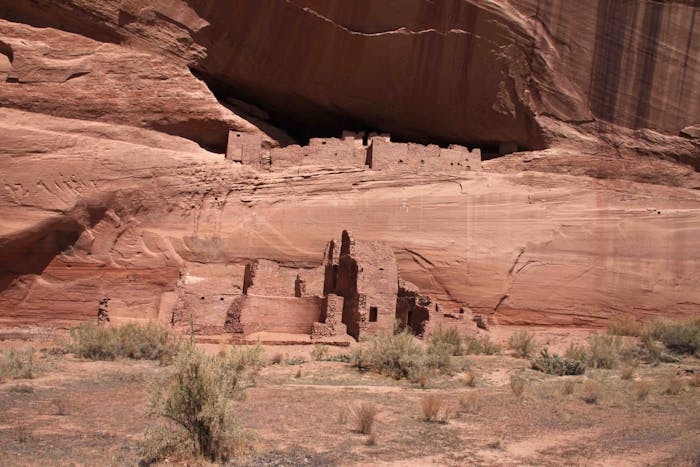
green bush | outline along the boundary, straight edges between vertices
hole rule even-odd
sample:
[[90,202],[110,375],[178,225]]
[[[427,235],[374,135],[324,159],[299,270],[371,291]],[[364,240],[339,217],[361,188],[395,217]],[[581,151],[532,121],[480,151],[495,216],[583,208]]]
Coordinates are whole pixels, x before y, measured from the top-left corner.
[[440,327],[432,333],[430,340],[430,346],[435,347],[441,347],[440,352],[447,352],[454,356],[463,355],[462,341],[456,328],[452,327],[444,328]]
[[428,352],[412,334],[405,330],[397,334],[392,335],[382,334],[372,336],[364,343],[356,347],[351,354],[351,363],[362,371],[371,370],[398,379],[407,378],[414,381],[425,377],[428,372],[435,370],[446,372],[451,370],[451,358],[453,347],[443,342],[428,347]]
[[235,421],[230,405],[230,400],[244,396],[242,381],[246,373],[256,371],[262,363],[262,349],[258,347],[238,347],[220,356],[208,356],[190,343],[182,346],[175,359],[172,381],[164,387],[158,385],[153,388],[149,414],[163,418],[163,423],[146,431],[145,452],[148,462],[190,456],[201,456],[213,462],[225,462],[249,449],[250,438]]
[[532,362],[532,368],[545,373],[559,376],[570,375],[580,375],[585,373],[586,367],[583,362],[569,359],[555,354],[549,354],[548,349],[544,348],[541,352],[540,356]]
[[675,353],[694,355],[700,356],[700,318],[692,318],[685,320],[659,320],[651,323],[647,332],[650,337],[661,342],[670,350]]
[[469,355],[481,354],[490,355],[495,355],[500,354],[502,350],[500,346],[492,341],[488,335],[479,338],[471,336],[464,337],[464,354]]
[[622,344],[620,337],[603,334],[592,334],[588,340],[587,363],[594,368],[599,368],[612,369],[616,367],[619,361]]
[[313,360],[319,361],[323,361],[328,358],[329,350],[327,346],[320,344],[316,344],[311,352],[311,356]]
[[33,378],[36,369],[36,365],[34,357],[35,352],[34,347],[23,351],[19,350],[10,350],[7,352],[0,352],[0,382],[10,379],[29,379]]
[[86,323],[70,330],[70,341],[66,343],[67,350],[83,358],[94,360],[112,360],[119,358],[158,360],[162,362],[170,360],[177,352],[181,343],[180,338],[171,330],[153,322],[144,325],[140,325],[131,323],[123,326],[102,326],[91,323]]
[[519,330],[512,334],[509,340],[509,347],[516,351],[517,355],[523,358],[528,358],[535,352],[537,345],[534,334],[525,330]]

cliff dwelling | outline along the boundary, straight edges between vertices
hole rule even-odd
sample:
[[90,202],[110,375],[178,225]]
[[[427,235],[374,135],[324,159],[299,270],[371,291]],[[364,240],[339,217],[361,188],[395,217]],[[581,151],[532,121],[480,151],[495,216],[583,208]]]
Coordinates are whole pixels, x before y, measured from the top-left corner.
[[392,250],[387,244],[375,241],[357,240],[347,230],[342,232],[341,241],[331,240],[326,244],[321,264],[311,268],[288,267],[267,259],[256,259],[242,266],[190,263],[183,267],[172,304],[169,321],[179,327],[192,326],[195,333],[202,335],[230,334],[233,339],[246,340],[261,338],[270,343],[304,338],[329,341],[348,335],[357,340],[369,334],[390,333],[397,327],[410,329],[415,335],[422,336],[427,330],[446,319],[453,321],[463,319],[462,315],[446,313],[427,296],[421,294],[416,286],[401,279],[396,259]]

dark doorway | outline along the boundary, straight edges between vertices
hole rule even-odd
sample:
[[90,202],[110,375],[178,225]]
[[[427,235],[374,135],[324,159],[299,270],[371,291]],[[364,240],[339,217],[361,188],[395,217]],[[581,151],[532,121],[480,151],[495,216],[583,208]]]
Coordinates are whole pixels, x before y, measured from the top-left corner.
[[370,307],[369,318],[369,322],[377,322],[378,314],[378,308],[376,307]]

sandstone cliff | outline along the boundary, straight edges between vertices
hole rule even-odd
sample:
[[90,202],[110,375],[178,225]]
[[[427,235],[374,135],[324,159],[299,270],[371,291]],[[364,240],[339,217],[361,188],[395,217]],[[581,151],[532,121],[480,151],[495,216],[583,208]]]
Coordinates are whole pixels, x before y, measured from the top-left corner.
[[[225,2],[199,0],[125,1],[0,1],[0,214],[0,321],[3,325],[70,322],[95,316],[97,299],[108,294],[118,315],[137,318],[157,317],[185,262],[239,265],[252,258],[264,258],[302,267],[315,267],[325,241],[347,227],[360,239],[387,241],[397,255],[402,275],[448,307],[468,306],[503,323],[600,324],[613,313],[632,312],[641,315],[692,314],[700,311],[700,181],[697,131],[687,128],[700,122],[700,39],[694,27],[699,9],[690,2],[565,1],[397,1],[366,2],[309,0]],[[484,146],[487,154],[502,142],[534,150],[487,161],[481,173],[374,171],[320,165],[266,174],[222,159],[229,128],[262,135],[267,146],[289,144],[291,138],[271,122],[302,135],[336,134],[342,128],[383,130],[411,140]]]

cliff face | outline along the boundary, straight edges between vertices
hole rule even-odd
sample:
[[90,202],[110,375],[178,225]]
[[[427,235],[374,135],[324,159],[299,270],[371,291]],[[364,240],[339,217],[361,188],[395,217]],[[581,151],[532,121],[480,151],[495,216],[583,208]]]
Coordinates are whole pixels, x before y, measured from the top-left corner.
[[700,68],[700,32],[695,27],[698,7],[687,1],[664,2],[607,0],[576,2],[548,0],[502,1],[450,0],[384,0],[372,3],[353,0],[314,0],[215,2],[208,0],[129,1],[116,0],[55,2],[39,0],[31,2],[0,1],[7,17],[40,26],[50,26],[78,32],[96,39],[148,48],[182,63],[223,85],[231,93],[258,104],[294,130],[335,133],[344,127],[363,127],[387,131],[404,138],[488,145],[514,141],[524,148],[542,148],[567,135],[548,119],[574,124],[590,123],[594,118],[632,128],[648,128],[672,134],[700,120],[700,94],[697,83]]
[[[521,1],[311,0],[221,2],[198,0],[118,0],[0,1],[0,215],[0,321],[2,325],[67,322],[94,317],[99,297],[111,296],[115,314],[135,318],[155,317],[166,304],[185,262],[241,266],[250,258],[264,258],[295,266],[314,267],[326,240],[346,228],[359,239],[387,241],[397,255],[402,275],[449,308],[467,305],[504,323],[600,324],[613,313],[630,312],[640,315],[693,314],[700,310],[700,186],[697,129],[678,130],[700,122],[698,8],[687,2],[525,0]],[[306,135],[336,134],[341,128],[376,128],[410,140],[490,146],[510,141],[535,150],[486,162],[481,173],[375,171],[320,165],[273,173],[251,170],[221,157],[229,128],[261,135],[267,146],[288,144],[291,138],[269,122]]]

